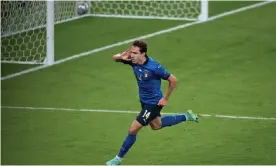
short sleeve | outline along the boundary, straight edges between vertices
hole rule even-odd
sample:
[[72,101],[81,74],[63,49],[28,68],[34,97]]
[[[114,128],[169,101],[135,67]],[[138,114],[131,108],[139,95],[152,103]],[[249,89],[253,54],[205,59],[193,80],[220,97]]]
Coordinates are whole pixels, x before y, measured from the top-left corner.
[[157,76],[165,80],[167,80],[170,76],[170,72],[166,70],[163,66],[159,64],[157,67],[158,68],[155,68],[154,72],[156,76]]

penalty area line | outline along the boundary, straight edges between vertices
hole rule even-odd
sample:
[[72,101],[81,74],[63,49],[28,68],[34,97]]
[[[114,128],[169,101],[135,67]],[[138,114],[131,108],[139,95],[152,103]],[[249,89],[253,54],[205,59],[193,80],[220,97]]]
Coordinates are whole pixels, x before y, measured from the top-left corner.
[[[81,109],[67,108],[63,108],[45,107],[30,107],[12,106],[1,106],[1,108],[12,109],[31,110],[37,110],[56,111],[66,111],[85,112],[94,112],[107,113],[111,113],[130,114],[137,114],[140,112],[138,111],[133,111],[115,110],[111,110],[93,109]],[[244,116],[226,115],[222,115],[204,114],[199,114],[200,117],[209,117],[220,118],[239,119],[258,120],[276,120],[276,118],[272,117],[258,117]],[[162,112],[163,115],[170,115],[175,114],[179,114],[181,113],[176,113]]]

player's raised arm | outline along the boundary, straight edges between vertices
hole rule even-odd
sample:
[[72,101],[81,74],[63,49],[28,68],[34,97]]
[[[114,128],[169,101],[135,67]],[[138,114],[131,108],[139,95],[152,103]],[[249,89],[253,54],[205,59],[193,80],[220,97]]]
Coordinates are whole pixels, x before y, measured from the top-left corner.
[[112,59],[117,62],[126,61],[131,61],[130,57],[129,59],[131,52],[131,50],[129,49],[127,50],[122,53],[116,54],[112,56]]

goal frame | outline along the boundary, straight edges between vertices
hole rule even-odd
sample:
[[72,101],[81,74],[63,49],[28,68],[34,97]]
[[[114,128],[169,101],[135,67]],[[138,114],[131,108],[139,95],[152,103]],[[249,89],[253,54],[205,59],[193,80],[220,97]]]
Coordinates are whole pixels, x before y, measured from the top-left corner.
[[[166,17],[145,16],[141,16],[121,15],[115,15],[95,14],[91,14],[89,13],[81,16],[77,16],[64,21],[59,21],[55,23],[55,18],[54,1],[50,0],[47,0],[47,4],[46,29],[46,56],[43,62],[39,62],[25,61],[27,62],[19,61],[10,61],[2,60],[1,58],[1,63],[6,63],[27,64],[38,64],[51,65],[55,63],[54,44],[55,40],[54,39],[54,28],[55,24],[57,24],[74,20],[84,17],[92,16],[95,17],[112,17],[123,18],[144,19],[154,19],[173,20],[177,20],[198,21],[207,21],[208,19],[208,0],[200,0],[200,13],[198,17],[199,18],[192,19],[186,18]],[[36,27],[31,29],[25,30],[27,31],[34,30],[42,27]],[[75,12],[77,12],[77,4],[76,8]],[[76,4],[77,3],[80,1],[76,0]],[[41,26],[44,27],[46,26]]]

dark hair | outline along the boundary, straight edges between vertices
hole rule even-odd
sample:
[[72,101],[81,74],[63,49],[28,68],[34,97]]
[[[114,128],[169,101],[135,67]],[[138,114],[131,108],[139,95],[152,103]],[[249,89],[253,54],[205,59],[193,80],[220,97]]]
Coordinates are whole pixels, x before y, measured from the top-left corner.
[[147,53],[147,45],[144,41],[140,40],[135,40],[132,45],[136,47],[139,47],[141,53]]

